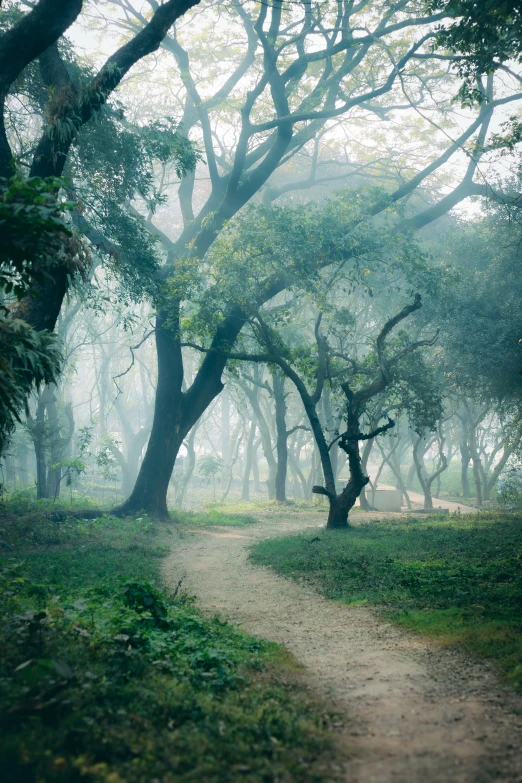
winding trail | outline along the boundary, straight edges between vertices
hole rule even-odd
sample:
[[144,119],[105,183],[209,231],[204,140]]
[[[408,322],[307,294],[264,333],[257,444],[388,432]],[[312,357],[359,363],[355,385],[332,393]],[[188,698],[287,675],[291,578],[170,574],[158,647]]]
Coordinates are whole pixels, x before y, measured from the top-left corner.
[[248,547],[257,540],[317,528],[322,518],[318,513],[298,514],[299,518],[260,519],[260,524],[247,529],[216,528],[176,534],[175,549],[165,563],[165,578],[174,587],[182,577],[185,590],[197,596],[201,609],[219,614],[249,633],[283,643],[306,668],[306,678],[311,689],[335,711],[345,716],[336,731],[339,742],[349,749],[349,760],[343,762],[344,779],[353,783],[522,783],[522,697],[499,685],[492,670],[485,665],[473,663],[458,653],[439,648],[386,622],[367,608],[346,606],[323,598],[310,588],[248,562]]

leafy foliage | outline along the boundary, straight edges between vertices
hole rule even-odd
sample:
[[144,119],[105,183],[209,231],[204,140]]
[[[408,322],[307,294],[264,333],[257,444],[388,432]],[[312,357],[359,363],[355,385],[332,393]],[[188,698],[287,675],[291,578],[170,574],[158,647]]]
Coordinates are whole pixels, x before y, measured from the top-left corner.
[[201,337],[213,332],[228,308],[237,306],[249,313],[255,312],[267,291],[282,278],[286,284],[286,290],[306,293],[317,298],[324,269],[334,264],[342,273],[338,289],[347,296],[358,287],[372,293],[371,269],[389,277],[408,270],[409,278],[426,287],[435,284],[435,278],[419,249],[408,235],[395,230],[399,214],[392,209],[376,223],[371,219],[372,209],[376,203],[386,199],[385,192],[374,190],[349,190],[338,194],[325,204],[310,204],[298,207],[278,206],[247,206],[240,215],[229,223],[207,254],[203,265],[188,258],[179,277],[174,275],[170,283],[173,295],[178,298],[192,270],[191,286],[195,293],[186,308],[186,315],[183,325],[189,335]]
[[522,465],[519,453],[511,458],[502,473],[498,483],[496,499],[501,506],[509,508],[518,508],[522,507]]
[[198,470],[201,477],[208,482],[212,481],[217,474],[222,470],[222,462],[220,458],[208,454],[201,457],[198,461]]
[[[19,555],[4,557],[0,579],[3,654],[0,686],[4,708],[0,745],[6,781],[69,781],[145,783],[155,778],[167,781],[219,780],[259,780],[306,781],[322,779],[314,761],[326,746],[315,715],[291,680],[278,679],[271,672],[279,654],[275,645],[248,637],[216,618],[205,619],[186,596],[171,599],[158,585],[159,561],[169,550],[147,520],[76,520],[69,517],[53,524],[58,537],[52,552],[32,549],[21,562]],[[6,506],[8,520],[14,533],[18,524]]]
[[24,178],[17,175],[8,182],[0,183],[0,291],[3,295],[0,308],[0,453],[26,404],[31,391],[44,383],[52,383],[56,378],[62,365],[58,340],[48,332],[34,330],[23,318],[23,309],[18,302],[53,273],[58,264],[67,264],[72,276],[84,268],[86,256],[82,247],[73,237],[64,216],[71,205],[60,201],[58,193],[64,182],[55,178]]
[[66,236],[70,236],[70,230],[64,218],[64,210],[71,208],[70,204],[60,202],[57,198],[57,193],[64,181],[54,178],[43,179],[15,176],[7,183],[0,183],[0,288],[7,294],[13,293],[19,301],[36,281],[41,282],[59,260],[61,244]]
[[451,245],[441,252],[449,255],[459,273],[453,284],[437,302],[427,302],[426,309],[441,327],[440,343],[443,348],[442,360],[447,378],[454,389],[464,390],[472,396],[478,393],[508,402],[519,400],[522,389],[522,312],[517,290],[520,265],[520,226],[512,209],[500,206],[493,209],[486,218],[473,224],[461,225],[453,232]]
[[115,102],[103,109],[95,122],[83,127],[71,153],[68,169],[73,185],[72,196],[78,200],[82,216],[89,226],[100,231],[111,251],[102,250],[105,269],[111,273],[117,281],[123,298],[138,301],[145,295],[154,297],[157,293],[154,279],[160,258],[155,239],[140,216],[129,211],[128,205],[136,199],[143,201],[151,214],[165,199],[156,186],[156,166],[171,166],[181,179],[194,169],[201,156],[198,148],[183,135],[171,116],[142,125],[131,124],[126,120],[122,107]]
[[518,0],[436,0],[429,3],[431,10],[443,10],[456,19],[453,23],[444,26],[438,36],[438,42],[460,55],[457,60],[457,71],[466,79],[460,95],[469,101],[482,98],[476,87],[476,77],[484,74],[494,72],[502,64],[509,60],[522,61],[522,10]]
[[0,311],[0,452],[2,451],[8,438],[26,405],[27,399],[33,388],[54,381],[61,366],[61,353],[57,338],[45,331],[39,332],[33,329],[22,319],[13,317],[8,310]]

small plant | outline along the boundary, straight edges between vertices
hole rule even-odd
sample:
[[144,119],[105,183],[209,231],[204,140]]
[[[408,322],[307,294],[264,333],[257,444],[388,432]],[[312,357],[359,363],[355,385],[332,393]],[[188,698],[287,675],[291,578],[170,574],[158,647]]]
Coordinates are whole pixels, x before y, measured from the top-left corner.
[[140,614],[145,612],[149,613],[155,624],[161,626],[164,624],[168,613],[167,607],[161,593],[155,588],[151,582],[145,582],[134,581],[126,583],[123,589],[123,597],[126,604]]
[[500,506],[514,509],[518,509],[522,508],[522,465],[519,460],[511,462],[504,470],[498,482],[497,491],[497,500]]
[[119,448],[120,444],[113,435],[107,434],[102,437],[100,450],[96,455],[96,465],[100,468],[103,478],[108,481],[115,481],[118,477],[118,466],[115,455],[115,450]]
[[77,455],[69,459],[62,460],[52,465],[52,469],[65,468],[64,472],[61,476],[56,485],[54,499],[56,501],[60,484],[65,479],[66,486],[70,488],[70,501],[72,507],[73,501],[73,479],[78,477],[86,472],[87,466],[85,461],[90,454],[88,448],[93,439],[92,426],[85,426],[80,429],[77,444]]
[[221,459],[212,455],[205,455],[198,460],[198,471],[201,478],[208,484],[212,483],[213,489],[213,498],[216,502],[216,475],[222,471],[223,464]]

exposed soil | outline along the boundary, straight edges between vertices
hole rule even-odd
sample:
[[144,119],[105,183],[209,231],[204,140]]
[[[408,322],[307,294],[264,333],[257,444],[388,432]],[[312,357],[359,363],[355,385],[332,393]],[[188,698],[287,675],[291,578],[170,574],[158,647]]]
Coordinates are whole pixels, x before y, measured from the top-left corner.
[[345,780],[357,783],[482,783],[522,781],[522,697],[499,684],[492,669],[391,625],[366,608],[346,606],[321,597],[309,587],[281,577],[248,561],[248,547],[258,539],[288,534],[319,526],[325,517],[317,513],[301,513],[294,518],[263,519],[254,527],[237,530],[212,528],[177,535],[175,548],[165,565],[166,580],[174,587],[183,576],[183,588],[197,596],[202,609],[219,614],[249,633],[282,643],[305,667],[309,687],[345,718],[336,730],[339,742],[350,749],[350,759],[342,762]]

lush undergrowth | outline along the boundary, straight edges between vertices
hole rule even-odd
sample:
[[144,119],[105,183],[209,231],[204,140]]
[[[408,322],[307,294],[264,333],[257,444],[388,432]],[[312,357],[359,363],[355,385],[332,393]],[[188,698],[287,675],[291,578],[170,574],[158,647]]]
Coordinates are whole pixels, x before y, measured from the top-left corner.
[[311,581],[327,597],[352,603],[375,604],[393,620],[410,629],[433,636],[444,643],[461,645],[471,653],[492,659],[511,682],[522,688],[522,517],[489,513],[475,516],[455,515],[441,519],[433,518],[361,524],[343,533],[325,532],[266,540],[254,546],[250,555],[255,563],[270,566],[282,574]]
[[[304,696],[295,671],[278,647],[242,634],[218,619],[204,618],[185,595],[167,596],[160,586],[160,566],[172,536],[172,526],[157,527],[145,518],[132,520],[74,518],[58,507],[3,505],[0,509],[0,538],[13,549],[2,553],[0,569],[1,662],[0,671],[2,780],[11,783],[49,783],[56,781],[95,783],[173,783],[195,781],[317,781],[332,777],[318,760],[328,745],[317,708]],[[223,525],[222,514],[205,522]]]

